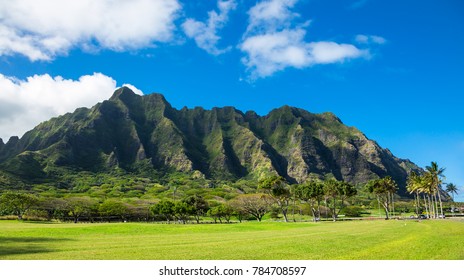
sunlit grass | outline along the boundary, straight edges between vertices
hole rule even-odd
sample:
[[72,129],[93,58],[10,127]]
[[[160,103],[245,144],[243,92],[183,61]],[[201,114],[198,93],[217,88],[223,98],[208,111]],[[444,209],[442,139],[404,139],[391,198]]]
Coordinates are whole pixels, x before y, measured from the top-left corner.
[[464,222],[457,220],[421,221],[392,221],[364,221],[308,223],[250,222],[239,224],[191,224],[187,225],[171,224],[122,223],[106,224],[32,223],[12,221],[0,221],[0,259],[310,259],[361,259],[464,259]]

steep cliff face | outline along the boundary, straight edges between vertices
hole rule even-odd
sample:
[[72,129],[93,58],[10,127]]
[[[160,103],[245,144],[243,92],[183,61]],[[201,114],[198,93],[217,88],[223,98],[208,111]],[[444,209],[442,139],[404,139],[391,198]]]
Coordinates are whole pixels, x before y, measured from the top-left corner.
[[[187,172],[198,171],[211,178],[218,179],[259,178],[273,174],[279,174],[294,182],[301,182],[311,177],[323,178],[329,176],[355,183],[361,183],[374,178],[390,175],[403,187],[409,170],[419,168],[409,161],[396,158],[387,150],[382,148],[355,128],[346,126],[332,113],[313,114],[301,109],[285,106],[274,110],[262,117],[253,112],[244,113],[232,107],[216,108],[205,110],[201,108],[175,110],[159,93],[139,97],[126,87],[116,91],[111,98],[88,109],[83,108],[40,124],[21,138],[12,138],[5,144],[0,140],[0,155],[1,169],[23,176],[47,176],[47,167],[63,166],[80,170],[103,171],[117,167],[136,172],[138,163],[148,164],[154,168],[164,172],[177,171]],[[31,168],[24,170],[24,163]]]

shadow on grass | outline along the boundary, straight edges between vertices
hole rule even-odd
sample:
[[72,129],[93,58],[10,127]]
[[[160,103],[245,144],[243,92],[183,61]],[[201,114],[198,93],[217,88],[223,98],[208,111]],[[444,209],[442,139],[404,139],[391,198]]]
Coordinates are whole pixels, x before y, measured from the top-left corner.
[[53,252],[57,251],[49,247],[50,243],[59,242],[70,241],[73,239],[57,238],[29,237],[0,237],[0,258],[11,255],[29,254]]

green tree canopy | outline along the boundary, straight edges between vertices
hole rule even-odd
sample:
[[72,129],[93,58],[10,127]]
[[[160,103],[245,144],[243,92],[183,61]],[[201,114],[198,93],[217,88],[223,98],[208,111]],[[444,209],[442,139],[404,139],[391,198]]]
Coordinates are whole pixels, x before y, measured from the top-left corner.
[[[322,201],[324,194],[324,187],[323,183],[316,181],[307,181],[306,183],[300,184],[295,187],[295,193],[296,197],[304,201],[310,205],[313,216],[313,220],[316,221],[320,219],[320,202]],[[318,207],[316,208],[316,202]]]
[[66,202],[66,209],[71,217],[73,217],[74,223],[77,223],[81,217],[91,217],[93,211],[96,207],[97,206],[97,202],[93,199],[89,197],[67,197],[69,198],[65,198]]
[[255,218],[259,221],[261,221],[263,216],[269,211],[270,207],[269,198],[262,194],[243,194],[245,195],[240,195],[230,201],[230,205],[239,212],[248,214]]
[[331,211],[333,221],[336,221],[338,215],[345,205],[346,199],[353,196],[357,194],[357,191],[355,187],[347,182],[339,181],[335,179],[329,179],[324,182],[324,189],[323,187],[325,197],[329,202],[329,207]]
[[173,219],[175,212],[174,207],[175,205],[173,201],[165,199],[151,206],[150,209],[154,215],[158,215],[164,217],[164,218],[168,223]]
[[197,223],[201,222],[200,221],[200,217],[205,215],[208,211],[209,207],[208,203],[202,196],[198,195],[194,195],[186,198],[183,201],[191,207],[193,216],[194,216]]
[[24,213],[33,206],[37,204],[39,200],[36,196],[27,193],[13,192],[4,192],[0,198],[0,207],[6,211],[4,212],[9,212],[17,216],[18,220],[22,220]]
[[376,196],[378,201],[383,207],[386,215],[386,219],[389,219],[390,205],[392,201],[392,197],[394,193],[396,193],[397,189],[397,185],[395,181],[389,176],[379,179],[372,180],[367,183],[366,187],[368,191]]
[[260,181],[258,187],[262,191],[272,197],[274,201],[280,209],[283,215],[286,223],[288,222],[287,211],[288,213],[289,203],[291,198],[291,194],[288,185],[284,177],[278,176],[271,176]]
[[126,220],[126,216],[130,213],[128,213],[129,208],[126,204],[121,201],[120,201],[113,199],[108,199],[99,205],[98,209],[101,216],[110,219],[113,217],[117,217],[124,221]]
[[448,183],[446,187],[446,192],[450,194],[452,196],[453,202],[454,200],[454,195],[457,194],[458,194],[458,188],[455,184],[451,183]]

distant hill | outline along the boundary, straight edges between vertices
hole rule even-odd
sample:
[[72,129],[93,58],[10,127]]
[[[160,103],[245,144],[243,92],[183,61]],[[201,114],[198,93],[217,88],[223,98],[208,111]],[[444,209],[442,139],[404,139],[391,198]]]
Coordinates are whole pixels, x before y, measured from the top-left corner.
[[369,139],[356,128],[345,126],[333,113],[313,114],[302,109],[286,106],[275,109],[265,116],[258,116],[253,110],[244,113],[232,107],[216,108],[208,110],[198,107],[191,109],[184,108],[180,110],[173,108],[162,95],[155,93],[143,96],[136,95],[128,88],[124,87],[115,91],[111,98],[90,108],[80,108],[75,111],[42,123],[21,138],[13,137],[6,143],[0,140],[0,170],[24,179],[51,178],[50,170],[63,167],[70,170],[101,172],[119,168],[135,173],[141,168],[152,168],[163,173],[178,171],[185,172],[195,172],[207,178],[224,180],[255,179],[277,173],[292,182],[302,182],[309,178],[324,178],[330,176],[353,183],[363,183],[371,179],[390,175],[398,182],[400,195],[406,193],[404,188],[408,171],[421,169],[410,161],[397,158],[387,149],[381,148],[376,142]]

